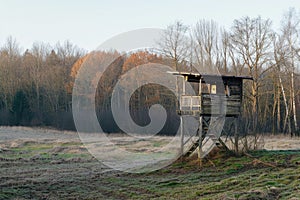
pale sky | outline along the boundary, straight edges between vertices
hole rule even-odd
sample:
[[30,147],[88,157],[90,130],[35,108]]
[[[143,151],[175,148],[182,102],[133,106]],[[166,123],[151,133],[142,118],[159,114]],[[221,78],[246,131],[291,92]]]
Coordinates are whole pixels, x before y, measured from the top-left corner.
[[53,45],[58,41],[62,42],[68,40],[82,48],[90,51],[95,49],[103,42],[115,35],[128,31],[141,28],[163,28],[177,20],[181,20],[185,25],[193,25],[200,19],[214,19],[221,27],[230,28],[234,19],[238,19],[244,16],[257,17],[259,14],[263,19],[270,18],[273,22],[273,28],[275,29],[279,27],[283,13],[291,7],[295,7],[299,12],[300,8],[300,0],[246,0],[195,0],[129,0],[125,1],[117,0],[79,0],[47,0],[0,0],[0,44],[1,46],[9,35],[15,38],[23,49],[30,48],[34,42],[41,41],[49,43]]

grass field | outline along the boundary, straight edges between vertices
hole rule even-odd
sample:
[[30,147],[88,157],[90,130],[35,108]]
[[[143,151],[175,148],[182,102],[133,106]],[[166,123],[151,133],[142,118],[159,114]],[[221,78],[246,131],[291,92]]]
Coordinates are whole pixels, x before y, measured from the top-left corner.
[[[300,150],[294,150],[263,150],[251,152],[247,155],[236,157],[221,151],[213,151],[203,163],[203,167],[199,168],[197,159],[193,157],[178,161],[167,167],[150,173],[133,174],[115,171],[103,165],[89,154],[75,134],[70,132],[60,132],[53,130],[3,127],[0,132],[0,199],[271,199],[300,199]],[[38,138],[33,137],[38,134]]]

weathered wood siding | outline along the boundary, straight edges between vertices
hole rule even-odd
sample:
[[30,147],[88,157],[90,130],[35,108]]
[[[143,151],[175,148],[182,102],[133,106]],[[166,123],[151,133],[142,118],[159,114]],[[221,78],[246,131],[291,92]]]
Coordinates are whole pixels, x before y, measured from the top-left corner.
[[[206,115],[204,116],[215,115],[238,116],[241,112],[241,107],[243,88],[242,79],[229,78],[227,79],[223,79],[223,82],[215,81],[207,81],[203,83],[202,87],[205,88],[205,84],[216,85],[217,90],[216,94],[210,94],[207,89],[202,89],[202,94],[199,96],[182,96],[181,101],[181,108],[178,114],[187,115]],[[199,106],[195,105],[195,102],[199,102],[201,104]],[[199,98],[199,101],[195,99]]]
[[204,115],[226,115],[230,116],[239,115],[241,110],[241,104],[240,95],[233,95],[229,96],[221,95],[215,95],[203,94],[202,97],[201,114]]

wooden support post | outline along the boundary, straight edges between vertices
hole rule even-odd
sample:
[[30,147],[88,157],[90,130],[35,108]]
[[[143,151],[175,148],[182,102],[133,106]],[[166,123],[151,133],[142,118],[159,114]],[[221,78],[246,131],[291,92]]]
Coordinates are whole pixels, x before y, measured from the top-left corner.
[[203,119],[202,118],[204,117],[200,116],[199,119],[199,129],[198,127],[199,134],[198,132],[199,136],[199,140],[198,149],[198,154],[199,166],[202,167],[202,133],[203,135],[202,130],[203,132],[202,128],[203,124],[202,126],[203,121],[202,123]]
[[[184,123],[183,116],[180,116],[180,154],[181,158],[183,158],[184,152]],[[184,96],[185,92],[185,82],[184,77],[178,79],[182,81],[183,82],[179,84],[182,84],[182,87],[181,94],[179,94],[180,98],[179,99],[180,101],[183,94]],[[182,102],[180,102],[180,110],[182,110]],[[179,87],[178,90],[179,92]]]
[[179,92],[179,88],[178,84],[179,80],[178,81],[178,76],[176,76],[176,82],[175,89],[177,93],[177,97],[179,98],[178,100],[180,100],[180,98],[178,97],[180,97]]
[[202,90],[202,82],[201,77],[199,81],[198,95],[201,96]]
[[[199,123],[199,139],[198,152],[199,166],[202,167],[202,139],[203,129],[202,131],[203,127],[203,117],[200,112]],[[201,77],[199,81],[198,95],[201,96],[202,94],[202,82]],[[199,103],[200,103],[200,111],[202,108],[202,96]]]
[[180,144],[181,142],[180,146],[181,144],[180,149],[180,156],[183,157],[184,153],[184,129],[183,116],[180,116]]
[[238,154],[239,152],[239,143],[238,145],[239,140],[238,127],[238,121],[237,119],[239,118],[235,117],[234,120],[235,131],[234,134],[235,148],[235,153]]
[[185,79],[186,78],[182,77],[182,95],[185,95],[186,88],[185,83]]

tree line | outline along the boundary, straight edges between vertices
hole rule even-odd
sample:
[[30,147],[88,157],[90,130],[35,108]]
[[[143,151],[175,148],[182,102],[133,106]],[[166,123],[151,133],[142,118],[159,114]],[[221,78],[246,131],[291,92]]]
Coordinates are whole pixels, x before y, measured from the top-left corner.
[[[106,57],[119,55],[118,59],[112,64],[107,72],[99,81],[95,80],[92,84],[97,84],[97,91],[96,98],[98,118],[108,132],[116,132],[120,131],[114,122],[109,103],[114,85],[120,76],[136,66],[150,62],[165,64],[172,67],[178,71],[196,71],[213,74],[219,72],[224,75],[247,76],[253,77],[253,81],[247,81],[244,86],[244,94],[243,111],[240,119],[241,131],[247,133],[255,132],[268,133],[286,133],[292,135],[299,135],[300,93],[299,71],[300,57],[300,20],[299,13],[294,9],[289,9],[283,17],[279,31],[273,31],[271,19],[244,17],[234,20],[231,28],[227,30],[211,20],[199,20],[194,26],[187,26],[179,21],[167,26],[158,44],[160,53],[156,53],[144,51],[136,52],[125,56],[116,51],[106,52],[97,52],[97,62],[105,62]],[[52,126],[63,129],[75,129],[72,117],[72,87],[78,70],[87,57],[95,52],[88,53],[67,41],[63,44],[57,43],[54,47],[44,43],[35,43],[31,48],[22,52],[18,44],[13,38],[9,37],[0,49],[0,125]],[[168,90],[156,85],[150,85],[139,88],[134,94],[130,103],[133,119],[142,125],[149,121],[147,113],[150,106],[155,103],[160,103],[167,107],[169,119],[162,133],[171,133],[177,130],[179,121],[176,111],[174,96]]]
[[42,126],[52,126],[60,128],[73,128],[72,122],[71,103],[71,88],[68,87],[68,82],[70,82],[70,74],[73,64],[86,53],[82,50],[68,41],[62,44],[58,43],[53,47],[45,43],[34,43],[31,49],[27,49],[23,52],[15,39],[8,37],[0,51],[0,125],[7,125]]

